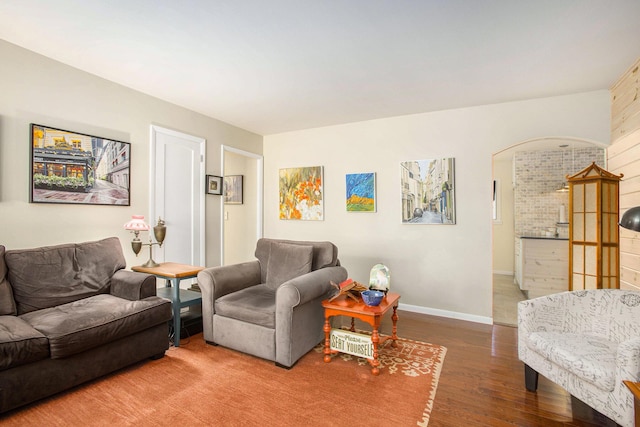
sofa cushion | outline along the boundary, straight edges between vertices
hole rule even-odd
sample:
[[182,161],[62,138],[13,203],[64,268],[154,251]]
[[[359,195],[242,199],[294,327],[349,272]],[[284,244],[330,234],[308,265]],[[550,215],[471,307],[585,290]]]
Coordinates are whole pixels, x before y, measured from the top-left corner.
[[155,296],[136,301],[132,301],[106,294],[101,294],[58,306],[32,312],[19,316],[49,339],[51,358],[56,359],[72,355],[133,334],[170,320],[172,316],[171,301]]
[[273,329],[275,328],[275,307],[276,291],[263,284],[259,285],[253,286],[226,295],[215,300],[215,314],[262,326]]
[[18,314],[55,306],[109,291],[110,281],[113,274],[126,266],[119,239],[114,237],[98,241],[36,248],[23,250],[10,250],[6,252],[5,257],[8,268],[8,276],[12,286]]
[[17,315],[16,307],[11,286],[7,278],[7,267],[5,261],[5,247],[0,244],[0,316],[5,315]]
[[33,328],[26,322],[20,318],[15,316],[0,316],[0,371],[10,368],[48,358],[49,356],[49,347],[47,338],[41,333]]
[[270,254],[267,268],[266,281],[267,287],[275,290],[283,283],[294,278],[311,272],[313,250],[312,246],[300,245],[296,245],[279,242],[274,242],[271,246]]
[[529,337],[527,346],[545,358],[574,374],[580,378],[606,391],[613,391],[615,384],[616,356],[618,344],[604,338],[592,335],[552,332],[534,332]]

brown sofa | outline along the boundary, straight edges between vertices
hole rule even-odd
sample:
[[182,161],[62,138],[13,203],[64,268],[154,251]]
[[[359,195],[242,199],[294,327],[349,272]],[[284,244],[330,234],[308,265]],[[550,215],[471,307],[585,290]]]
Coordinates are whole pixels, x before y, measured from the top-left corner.
[[156,281],[154,276],[124,270],[125,262],[120,242],[116,237],[98,241],[45,247],[31,249],[6,251],[4,246],[0,246],[0,413],[7,411],[59,392],[147,358],[160,358],[169,347],[168,327],[172,314],[170,301],[156,296]]

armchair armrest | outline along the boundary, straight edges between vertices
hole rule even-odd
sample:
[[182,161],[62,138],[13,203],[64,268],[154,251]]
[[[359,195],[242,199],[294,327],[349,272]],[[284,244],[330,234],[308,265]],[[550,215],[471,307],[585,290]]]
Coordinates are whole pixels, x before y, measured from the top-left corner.
[[636,382],[640,381],[640,338],[633,338],[619,344],[616,357],[617,379],[618,381],[628,380]]
[[232,265],[222,266],[207,268],[199,272],[197,277],[199,286],[202,292],[210,294],[214,300],[224,295],[261,283],[260,271],[260,263],[256,260]]
[[284,283],[279,287],[276,293],[276,312],[282,308],[286,310],[313,300],[326,295],[333,289],[330,282],[340,283],[346,279],[348,274],[344,267],[336,266],[338,267],[327,267],[299,276]]
[[565,292],[536,298],[529,300],[522,301],[518,303],[518,335],[528,335],[534,332],[543,330],[547,332],[565,332],[565,324],[564,320],[566,312],[566,300],[569,296],[569,292]]
[[197,278],[202,295],[203,335],[206,342],[213,342],[213,318],[215,311],[215,299],[227,294],[252,286],[260,284],[261,280],[260,262],[256,260],[243,263],[232,265],[207,268],[198,273]]
[[148,297],[156,295],[156,279],[153,275],[121,269],[119,270],[112,276],[111,281],[110,294],[116,296],[133,301],[137,300],[141,300]]
[[305,353],[318,343],[324,335],[323,329],[324,317],[321,299],[328,297],[332,289],[330,281],[339,283],[345,280],[348,275],[346,269],[340,266],[322,268],[292,279],[280,285],[276,292],[276,362],[281,365],[289,367]]

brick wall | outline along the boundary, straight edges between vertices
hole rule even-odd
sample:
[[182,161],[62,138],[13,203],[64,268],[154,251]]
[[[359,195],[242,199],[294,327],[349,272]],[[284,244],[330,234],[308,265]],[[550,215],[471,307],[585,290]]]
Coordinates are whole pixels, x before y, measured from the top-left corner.
[[[538,236],[543,235],[547,228],[556,227],[559,220],[560,205],[564,205],[568,221],[568,192],[559,192],[555,191],[566,181],[566,175],[573,175],[588,166],[595,161],[599,166],[604,167],[605,152],[603,148],[591,147],[576,149],[559,149],[555,151],[526,151],[516,152],[514,156],[514,204],[515,254],[519,256],[519,237],[524,236]],[[556,228],[560,237],[568,238],[568,226],[561,226]]]

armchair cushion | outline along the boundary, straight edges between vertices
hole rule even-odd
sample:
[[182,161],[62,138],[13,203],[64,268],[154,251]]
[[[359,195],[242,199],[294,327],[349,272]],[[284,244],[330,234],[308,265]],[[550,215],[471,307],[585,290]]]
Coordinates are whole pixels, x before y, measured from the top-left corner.
[[318,242],[314,241],[300,241],[260,238],[256,245],[255,255],[259,262],[261,267],[261,278],[260,283],[266,283],[266,275],[270,256],[271,248],[274,243],[283,243],[302,246],[312,246],[313,250],[312,271],[318,270],[326,267],[339,266],[338,253],[337,247],[333,243],[325,241]]
[[530,335],[528,345],[547,359],[555,363],[582,379],[606,391],[613,391],[615,383],[615,377],[617,344],[601,337],[591,335],[550,332],[537,332]]
[[266,280],[266,286],[275,291],[283,283],[293,278],[309,273],[312,267],[313,246],[297,245],[280,242],[274,242],[271,246],[270,254],[267,267]]
[[4,255],[6,250],[4,246],[0,245],[0,316],[5,315],[17,315],[16,307],[11,286],[7,278],[7,268]]
[[264,284],[261,284],[243,289],[216,299],[215,304],[215,313],[220,316],[227,317],[273,329],[275,328],[275,316],[276,310],[275,306],[276,300],[275,295],[275,291]]

